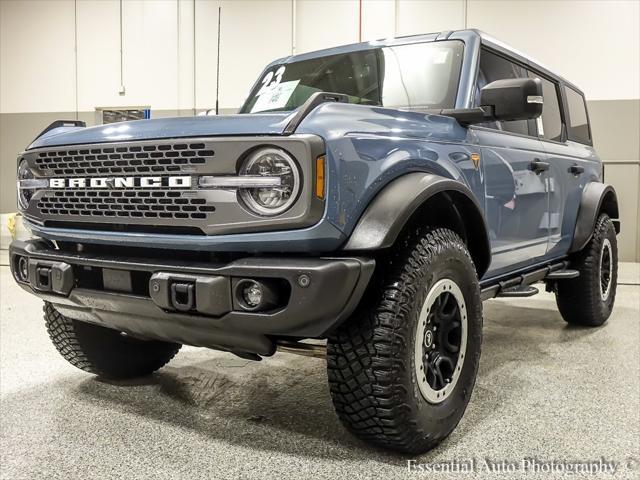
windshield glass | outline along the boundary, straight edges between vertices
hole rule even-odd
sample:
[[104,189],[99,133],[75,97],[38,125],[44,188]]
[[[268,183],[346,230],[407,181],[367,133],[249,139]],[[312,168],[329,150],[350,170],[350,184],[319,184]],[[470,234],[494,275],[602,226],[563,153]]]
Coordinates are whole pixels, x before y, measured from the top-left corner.
[[463,52],[463,43],[459,41],[444,41],[377,48],[323,57],[274,66],[265,72],[261,80],[252,91],[242,109],[241,113],[293,110],[303,104],[313,93],[320,91],[347,94],[350,103],[416,110],[454,108]]

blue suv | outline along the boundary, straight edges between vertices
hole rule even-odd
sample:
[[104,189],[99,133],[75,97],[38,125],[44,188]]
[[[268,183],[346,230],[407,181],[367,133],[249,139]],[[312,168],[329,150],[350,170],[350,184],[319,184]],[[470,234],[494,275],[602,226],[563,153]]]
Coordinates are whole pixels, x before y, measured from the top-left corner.
[[68,362],[90,373],[117,379],[146,375],[164,366],[185,344],[227,351],[244,358],[258,360],[279,350],[326,358],[331,396],[340,419],[353,434],[376,445],[405,452],[424,452],[441,442],[459,423],[472,393],[480,357],[482,334],[482,301],[495,297],[521,297],[536,294],[539,281],[555,293],[561,316],[572,325],[599,326],[610,316],[616,295],[618,206],[615,190],[603,182],[603,165],[595,152],[584,97],[579,88],[524,55],[474,29],[356,44],[279,59],[266,67],[237,115],[144,120],[86,128],[80,121],[55,121],[18,158],[18,199],[21,212],[36,238],[10,244],[12,274],[22,288],[44,300],[47,329],[54,344]]

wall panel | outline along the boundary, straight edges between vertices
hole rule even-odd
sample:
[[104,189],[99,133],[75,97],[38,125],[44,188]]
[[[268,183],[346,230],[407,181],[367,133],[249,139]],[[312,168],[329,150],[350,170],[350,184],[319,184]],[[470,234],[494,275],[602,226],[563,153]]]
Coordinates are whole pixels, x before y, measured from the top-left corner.
[[396,4],[395,0],[362,0],[362,40],[367,41],[380,39],[394,37],[396,27],[395,22],[396,8]]
[[123,36],[124,84],[127,93],[121,98],[121,105],[150,105],[152,109],[173,109],[177,108],[178,86],[177,15],[178,2],[162,0],[125,0],[123,4]]
[[257,2],[250,0],[222,0],[222,13],[220,73],[220,108],[236,108],[240,107],[251,86],[265,66],[275,58],[291,55],[292,27],[292,3],[288,0],[274,0],[267,2]]
[[491,0],[474,0],[468,2],[468,27],[478,28],[534,57],[554,71],[580,86],[585,92],[588,100],[613,99],[640,99],[640,2],[633,0],[582,1],[578,0],[527,0],[513,1]]
[[93,111],[96,106],[114,106],[127,104],[127,99],[119,97],[118,92],[120,85],[120,29],[119,0],[104,0],[96,2],[78,1],[77,6],[77,23],[78,47],[77,51],[78,71],[78,111]]
[[296,0],[296,36],[295,43],[296,53],[302,53],[344,44],[354,43],[358,41],[358,0]]
[[0,2],[0,57],[2,63],[0,67],[0,112],[17,112],[62,111],[75,110],[75,59],[74,50],[75,38],[74,0],[41,0],[9,1],[5,0]]
[[439,31],[464,29],[465,0],[425,0],[421,1],[409,0],[399,0],[397,25],[398,27],[398,35],[410,35],[437,32]]

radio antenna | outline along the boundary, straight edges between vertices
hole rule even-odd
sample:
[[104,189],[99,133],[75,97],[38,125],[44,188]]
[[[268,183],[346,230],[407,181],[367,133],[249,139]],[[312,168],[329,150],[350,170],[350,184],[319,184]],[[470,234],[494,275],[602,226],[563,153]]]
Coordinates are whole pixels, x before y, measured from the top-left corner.
[[220,68],[220,48],[221,26],[221,8],[219,5],[218,12],[218,26],[217,49],[217,54],[216,77],[216,90],[215,111],[216,115],[220,114],[219,113],[219,90]]

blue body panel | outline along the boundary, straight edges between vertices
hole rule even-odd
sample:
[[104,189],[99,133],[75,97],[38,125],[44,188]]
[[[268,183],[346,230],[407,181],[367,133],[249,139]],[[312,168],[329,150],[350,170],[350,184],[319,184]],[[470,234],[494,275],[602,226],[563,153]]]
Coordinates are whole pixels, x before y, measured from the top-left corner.
[[112,124],[101,125],[87,128],[63,127],[52,130],[34,141],[28,149],[64,145],[146,140],[166,138],[215,136],[252,135],[278,135],[282,133],[292,115],[291,111],[272,113],[245,115],[207,116],[181,117],[131,121]]
[[[600,179],[601,164],[592,147],[569,142],[557,143],[476,127],[463,127],[450,117],[380,107],[337,103],[325,103],[314,109],[297,128],[296,133],[317,135],[325,140],[327,163],[327,201],[323,219],[315,226],[297,230],[218,236],[159,235],[33,227],[36,233],[51,239],[83,242],[218,251],[274,252],[278,251],[330,253],[344,244],[372,199],[393,179],[410,172],[421,171],[435,174],[464,183],[476,197],[487,220],[492,251],[492,263],[483,280],[509,274],[566,255],[572,238],[581,192],[587,182]],[[295,112],[248,114],[215,117],[189,117],[138,121],[81,129],[75,128],[57,129],[34,141],[29,148],[175,137],[250,135],[281,135]],[[449,38],[465,42],[465,51],[456,104],[456,108],[467,108],[473,105],[474,87],[482,38],[477,31],[462,31],[351,45],[278,60],[273,64],[381,46]],[[533,158],[548,160],[552,165],[549,172],[538,176],[527,170]],[[579,178],[567,175],[567,168],[575,163],[585,166],[585,174]],[[471,161],[471,154],[481,154],[480,165]]]

